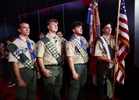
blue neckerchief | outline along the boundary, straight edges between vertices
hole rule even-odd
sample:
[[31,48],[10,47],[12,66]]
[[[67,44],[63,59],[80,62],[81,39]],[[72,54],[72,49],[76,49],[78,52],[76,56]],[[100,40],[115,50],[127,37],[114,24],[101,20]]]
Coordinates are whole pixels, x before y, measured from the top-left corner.
[[[27,45],[30,53],[31,58],[35,63],[36,59],[36,56],[33,50],[32,43],[30,43],[27,39],[26,43],[27,41]],[[17,35],[17,38],[22,40],[19,35],[18,37]]]

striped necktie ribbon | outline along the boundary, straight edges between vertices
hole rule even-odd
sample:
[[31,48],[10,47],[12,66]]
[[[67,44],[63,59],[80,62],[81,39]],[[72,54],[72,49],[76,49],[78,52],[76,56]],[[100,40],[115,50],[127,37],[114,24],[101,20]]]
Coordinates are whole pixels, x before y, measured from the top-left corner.
[[27,40],[27,42],[26,40],[27,44],[31,57],[31,59],[35,62],[36,61],[36,57],[33,50],[32,44]]

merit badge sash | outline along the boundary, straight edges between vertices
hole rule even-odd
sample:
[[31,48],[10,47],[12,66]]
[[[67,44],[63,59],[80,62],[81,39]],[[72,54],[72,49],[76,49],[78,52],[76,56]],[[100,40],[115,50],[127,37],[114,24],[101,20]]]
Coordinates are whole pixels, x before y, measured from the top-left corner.
[[41,39],[44,43],[53,56],[57,61],[59,65],[60,64],[61,66],[62,62],[62,58],[60,54],[53,43],[45,36],[45,37]]
[[27,48],[19,49],[15,44],[11,43],[12,44],[7,45],[7,47],[6,47],[9,51],[10,52],[12,53],[14,57],[16,57],[19,62],[20,62],[26,67],[30,69],[34,69],[34,62],[27,57],[24,53],[25,52],[29,49]]
[[81,55],[84,60],[85,63],[87,63],[89,59],[87,51],[84,49],[80,43],[77,42],[79,41],[77,41],[75,36],[73,35],[72,34],[71,41],[75,46],[76,46],[79,51]]
[[[108,59],[111,59],[109,60],[113,59],[113,53],[114,53],[112,48],[111,47],[106,41],[104,38],[104,37],[101,36],[99,39],[100,42],[102,42],[105,53],[108,55]],[[109,68],[112,68],[113,66],[113,64],[109,63]]]

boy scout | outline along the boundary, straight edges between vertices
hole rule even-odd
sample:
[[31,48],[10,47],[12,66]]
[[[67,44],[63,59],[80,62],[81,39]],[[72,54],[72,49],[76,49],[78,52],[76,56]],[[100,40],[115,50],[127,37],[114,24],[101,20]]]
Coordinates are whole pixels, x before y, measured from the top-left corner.
[[99,38],[97,40],[95,48],[95,55],[97,58],[97,78],[98,94],[98,100],[105,100],[103,99],[104,85],[105,81],[107,85],[107,92],[108,100],[112,100],[112,90],[113,74],[113,65],[117,63],[117,58],[114,58],[114,51],[117,50],[118,50],[118,46],[115,47],[115,39],[111,34],[112,30],[111,25],[110,23],[104,23],[104,27],[103,25],[102,30],[104,32],[102,36]]
[[78,100],[82,100],[84,99],[83,95],[84,91],[83,91],[85,83],[86,83],[87,75],[87,69],[88,55],[87,50],[88,44],[86,40],[82,35],[83,33],[83,28],[82,30],[83,23],[79,21],[76,21],[72,23],[71,26],[73,33],[70,39],[66,44],[66,51],[68,63],[71,71],[70,85],[69,90],[69,94],[68,99],[71,100],[77,100],[78,97]]
[[62,46],[61,39],[56,34],[56,33],[58,29],[58,21],[55,19],[50,19],[47,23],[47,27],[49,31],[48,32],[45,36],[44,39],[43,37],[39,43],[37,50],[37,57],[40,68],[43,74],[44,88],[44,96],[45,100],[61,100],[60,97],[60,90],[62,86],[62,66],[61,68],[62,62]]
[[28,23],[24,22],[20,22],[18,26],[18,31],[20,32],[19,36],[16,37],[15,41],[8,45],[7,48],[9,51],[9,56],[8,61],[11,62],[12,62],[13,68],[16,78],[16,100],[26,100],[27,97],[27,100],[35,100],[36,98],[36,70],[35,65],[36,57],[34,53],[35,45],[34,41],[33,41],[28,37],[30,33],[30,28]]
[[67,92],[69,84],[69,67],[67,67],[68,65],[67,61],[66,56],[65,46],[67,41],[63,36],[63,32],[59,30],[55,33],[60,37],[60,38],[62,42],[62,51],[64,55],[63,56],[64,64],[62,65],[63,71],[63,84],[61,90],[61,94]]

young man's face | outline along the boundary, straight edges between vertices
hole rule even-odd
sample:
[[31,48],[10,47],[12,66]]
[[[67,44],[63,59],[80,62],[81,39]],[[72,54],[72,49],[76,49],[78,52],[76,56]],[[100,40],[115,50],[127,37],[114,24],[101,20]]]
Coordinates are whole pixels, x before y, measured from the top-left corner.
[[82,35],[83,33],[83,31],[82,26],[76,26],[73,30],[74,34],[78,35]]
[[57,34],[59,37],[63,37],[63,36],[62,32],[57,32]]
[[41,39],[45,36],[42,32],[40,35],[39,35],[40,40]]
[[112,30],[111,24],[108,24],[105,26],[104,27],[102,30],[103,32],[107,34],[111,34]]
[[21,34],[25,36],[28,36],[30,33],[30,29],[29,24],[25,23],[23,23],[19,26],[21,27],[17,30],[21,33],[19,34]]
[[46,27],[50,30],[48,31],[55,32],[56,33],[58,29],[58,23],[54,22],[50,22],[50,24]]

